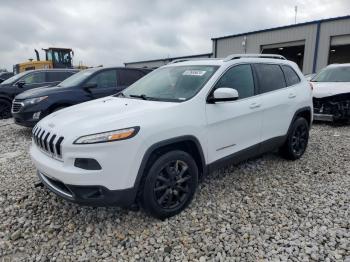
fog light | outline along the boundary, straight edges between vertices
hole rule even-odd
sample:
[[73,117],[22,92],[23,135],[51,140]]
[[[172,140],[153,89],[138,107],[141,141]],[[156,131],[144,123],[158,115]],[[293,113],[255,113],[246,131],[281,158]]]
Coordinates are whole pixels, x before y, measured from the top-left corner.
[[33,119],[35,120],[39,120],[40,118],[41,112],[37,112],[33,114]]

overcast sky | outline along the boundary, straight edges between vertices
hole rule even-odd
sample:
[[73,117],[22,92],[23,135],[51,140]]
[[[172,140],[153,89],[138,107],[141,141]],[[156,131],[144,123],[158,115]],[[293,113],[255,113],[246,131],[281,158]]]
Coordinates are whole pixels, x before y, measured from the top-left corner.
[[267,1],[259,0],[203,0],[199,1],[183,0],[126,0],[122,1],[102,0],[56,0],[29,0],[0,1],[0,68],[12,69],[12,65],[35,57],[34,48],[40,49],[51,46],[58,47],[70,47],[75,51],[74,61],[75,65],[81,61],[88,66],[105,65],[122,65],[123,62],[211,52],[212,45],[211,38],[215,37],[280,26],[294,23],[294,6],[298,4],[298,11],[297,22],[302,22],[350,14],[350,0],[271,0]]

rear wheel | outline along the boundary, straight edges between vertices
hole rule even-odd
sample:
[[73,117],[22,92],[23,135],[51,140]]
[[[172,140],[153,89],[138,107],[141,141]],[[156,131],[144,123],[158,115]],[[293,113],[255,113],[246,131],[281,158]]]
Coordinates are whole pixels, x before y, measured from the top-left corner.
[[5,119],[10,118],[12,117],[11,110],[11,102],[7,100],[3,99],[0,99],[0,119]]
[[304,153],[307,147],[309,136],[309,126],[307,121],[305,118],[299,117],[294,121],[292,125],[286,141],[284,145],[280,148],[280,151],[281,155],[287,159],[294,160],[299,159]]
[[142,190],[141,201],[142,207],[152,216],[162,219],[173,216],[179,213],[189,205],[196,191],[198,182],[198,168],[193,158],[187,152],[175,150],[177,151],[171,151],[163,155],[156,159],[147,173]]

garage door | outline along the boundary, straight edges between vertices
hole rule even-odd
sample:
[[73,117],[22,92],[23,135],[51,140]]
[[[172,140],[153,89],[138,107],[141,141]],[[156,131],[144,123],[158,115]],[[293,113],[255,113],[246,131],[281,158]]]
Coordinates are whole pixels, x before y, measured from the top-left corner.
[[303,41],[296,41],[283,43],[279,43],[266,45],[261,46],[261,52],[265,54],[278,54],[282,55],[288,59],[289,60],[293,61],[298,64],[299,67],[302,71],[303,67],[304,53],[305,45],[305,41],[301,40]]
[[331,46],[346,45],[350,44],[350,35],[342,35],[340,36],[335,36],[331,37]]
[[329,57],[328,62],[329,64],[338,63],[350,63],[350,35],[341,35],[339,36],[335,36],[331,37],[331,43],[329,53]]

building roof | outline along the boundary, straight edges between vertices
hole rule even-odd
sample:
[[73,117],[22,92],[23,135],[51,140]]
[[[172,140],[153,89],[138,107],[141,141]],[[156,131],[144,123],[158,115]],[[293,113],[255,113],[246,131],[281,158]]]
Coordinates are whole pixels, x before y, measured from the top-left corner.
[[149,62],[166,61],[170,61],[178,59],[190,58],[194,58],[206,56],[212,56],[212,53],[203,53],[205,54],[200,54],[184,56],[173,57],[163,58],[148,60],[138,61],[130,62],[126,62],[123,64],[129,64],[144,63]]
[[260,30],[252,31],[249,32],[236,34],[219,37],[211,38],[213,40],[217,40],[222,39],[235,37],[242,36],[259,33],[272,31],[290,28],[308,25],[321,23],[326,22],[336,21],[339,20],[350,19],[350,15],[346,15],[348,16],[343,16],[325,19],[317,20],[306,22],[289,25]]

